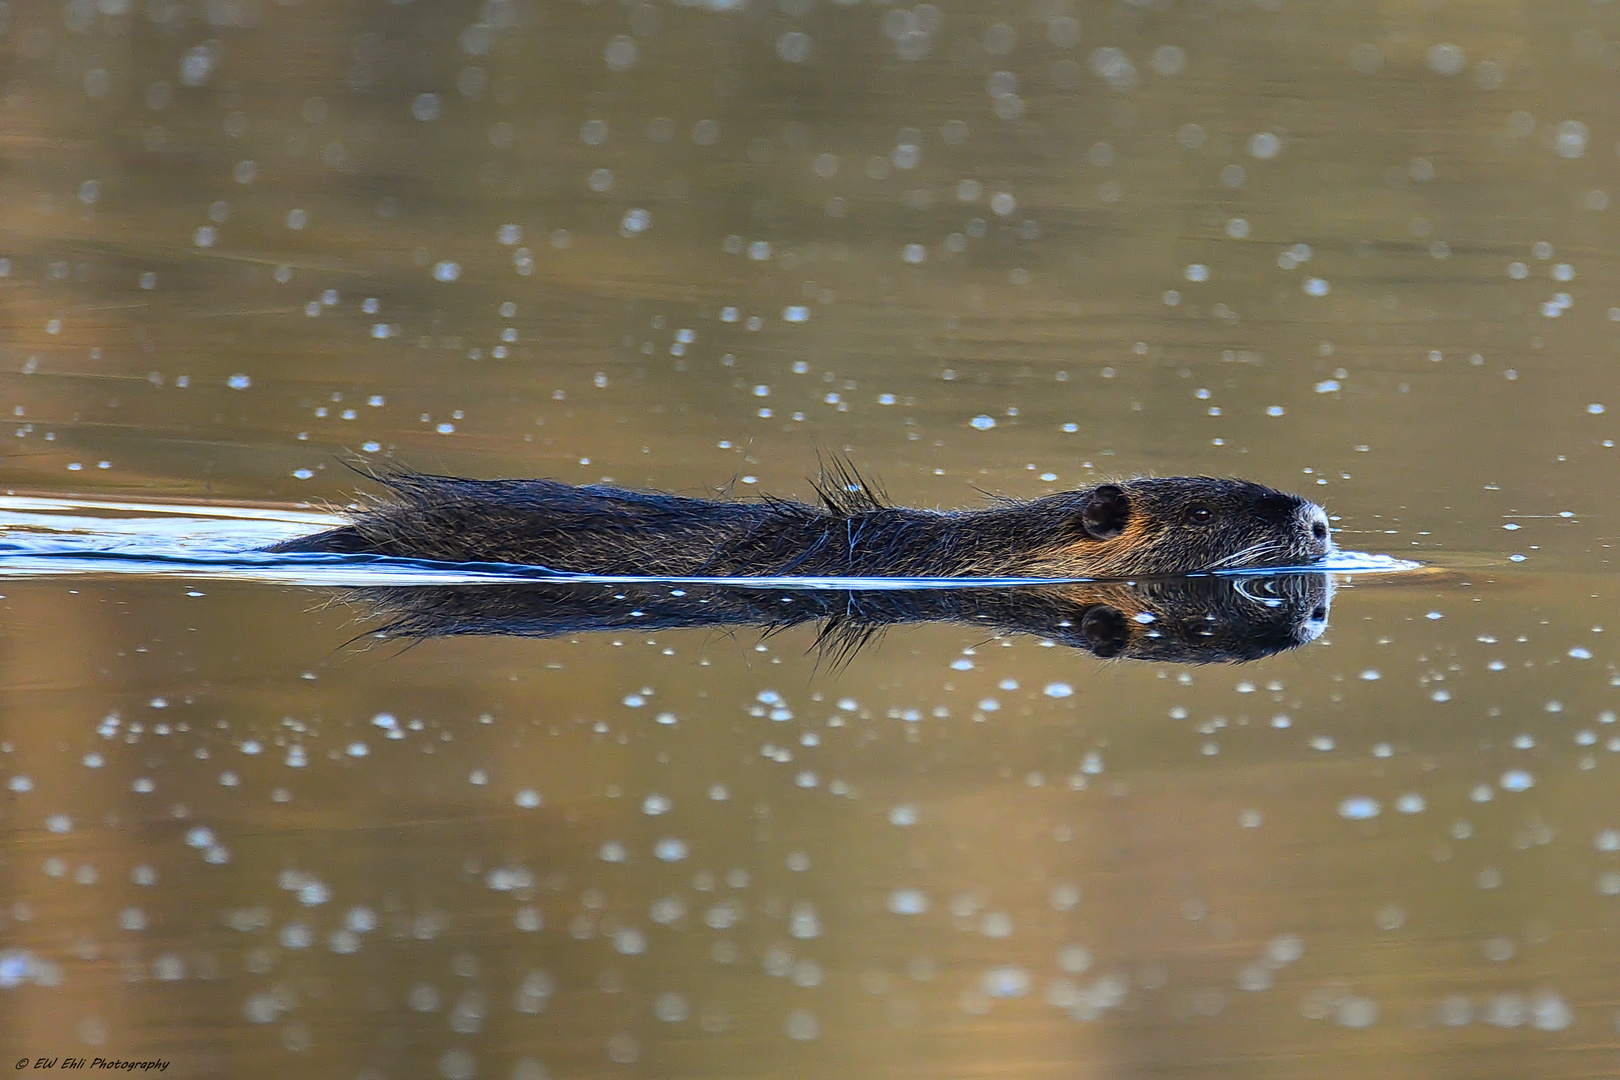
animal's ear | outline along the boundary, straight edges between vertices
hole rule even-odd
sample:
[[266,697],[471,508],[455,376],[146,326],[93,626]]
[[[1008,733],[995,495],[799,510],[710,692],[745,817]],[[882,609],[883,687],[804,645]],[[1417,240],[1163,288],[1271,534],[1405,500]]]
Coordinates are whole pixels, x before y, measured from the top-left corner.
[[1098,605],[1089,609],[1082,618],[1079,627],[1081,635],[1090,651],[1100,658],[1111,658],[1120,654],[1129,642],[1129,624],[1123,613],[1117,609],[1106,605]]
[[1114,485],[1101,485],[1092,492],[1080,514],[1081,525],[1087,535],[1095,540],[1105,540],[1121,535],[1129,521],[1131,510],[1129,498],[1121,487]]

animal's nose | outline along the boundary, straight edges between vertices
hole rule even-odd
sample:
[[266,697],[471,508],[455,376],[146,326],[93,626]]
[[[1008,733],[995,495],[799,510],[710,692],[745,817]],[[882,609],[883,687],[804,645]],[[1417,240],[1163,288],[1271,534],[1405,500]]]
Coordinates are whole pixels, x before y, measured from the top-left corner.
[[1313,547],[1322,555],[1326,555],[1333,550],[1329,521],[1325,510],[1316,504],[1308,503],[1300,509],[1300,519],[1309,532],[1313,542]]

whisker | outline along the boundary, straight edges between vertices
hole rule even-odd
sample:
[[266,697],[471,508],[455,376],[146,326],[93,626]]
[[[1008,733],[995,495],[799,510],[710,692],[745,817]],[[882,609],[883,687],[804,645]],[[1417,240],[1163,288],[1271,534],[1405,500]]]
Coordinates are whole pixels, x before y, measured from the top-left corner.
[[1263,541],[1242,549],[1215,562],[1209,569],[1222,569],[1237,565],[1253,556],[1269,552],[1278,549],[1280,545],[1275,541]]

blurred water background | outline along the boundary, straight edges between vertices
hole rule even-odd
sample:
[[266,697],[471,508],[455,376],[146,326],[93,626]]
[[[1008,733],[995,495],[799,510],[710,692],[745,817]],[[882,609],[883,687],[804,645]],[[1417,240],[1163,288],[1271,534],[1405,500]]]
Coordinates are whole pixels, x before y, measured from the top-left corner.
[[28,497],[327,510],[367,487],[343,461],[385,459],[467,476],[538,475],[703,493],[808,495],[818,452],[846,454],[905,504],[955,506],[1149,472],[1239,474],[1323,501],[1343,547],[1424,561],[1424,572],[1341,581],[1321,640],[1241,667],[1105,662],[1034,636],[994,637],[957,624],[896,629],[842,666],[818,663],[813,633],[695,630],[376,643],[354,606],[290,583],[80,574],[0,582],[0,1042],[17,1057],[165,1058],[179,1077],[1114,1077],[1587,1076],[1613,1073],[1620,1048],[1620,744],[1614,572],[1620,181],[1620,14],[1611,3],[942,3],[301,0],[10,0],[0,24],[0,490]]

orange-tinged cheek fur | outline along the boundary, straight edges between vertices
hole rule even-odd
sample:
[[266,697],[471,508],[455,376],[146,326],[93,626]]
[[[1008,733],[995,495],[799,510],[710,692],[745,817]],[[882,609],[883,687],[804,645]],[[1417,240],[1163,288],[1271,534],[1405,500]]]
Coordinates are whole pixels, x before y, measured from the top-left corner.
[[1135,573],[1166,572],[1159,566],[1160,554],[1156,549],[1162,530],[1133,517],[1118,536],[1104,540],[1080,539],[1057,545],[1038,557],[1037,568],[1043,576],[1080,577],[1123,576]]

